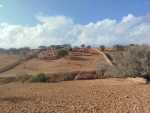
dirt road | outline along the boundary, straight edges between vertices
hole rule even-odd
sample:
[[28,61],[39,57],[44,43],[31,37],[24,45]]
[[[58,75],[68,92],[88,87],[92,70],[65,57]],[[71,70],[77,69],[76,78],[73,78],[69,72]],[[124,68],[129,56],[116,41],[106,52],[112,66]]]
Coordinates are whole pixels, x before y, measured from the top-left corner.
[[31,84],[27,83],[23,84],[19,83],[14,83],[3,85],[0,86],[0,113],[150,113],[150,85],[142,84],[137,84],[127,80],[117,79],[107,79],[105,80],[100,80],[78,81],[73,81],[49,84]]

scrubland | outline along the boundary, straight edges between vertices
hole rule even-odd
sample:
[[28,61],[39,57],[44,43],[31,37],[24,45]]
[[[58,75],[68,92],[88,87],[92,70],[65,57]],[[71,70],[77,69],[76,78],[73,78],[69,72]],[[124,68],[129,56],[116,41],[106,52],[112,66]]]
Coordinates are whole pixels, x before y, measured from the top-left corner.
[[[79,57],[67,57],[61,58],[57,60],[49,61],[42,60],[35,58],[22,63],[11,70],[0,74],[0,113],[150,113],[150,86],[149,82],[150,78],[150,48],[146,46],[133,46],[119,49],[118,47],[115,51],[103,51],[112,63],[114,65],[109,65],[105,60],[102,55],[98,55]],[[0,56],[1,66],[8,62],[12,62],[11,57],[15,59],[18,57],[8,56]],[[6,61],[7,57],[10,59]]]

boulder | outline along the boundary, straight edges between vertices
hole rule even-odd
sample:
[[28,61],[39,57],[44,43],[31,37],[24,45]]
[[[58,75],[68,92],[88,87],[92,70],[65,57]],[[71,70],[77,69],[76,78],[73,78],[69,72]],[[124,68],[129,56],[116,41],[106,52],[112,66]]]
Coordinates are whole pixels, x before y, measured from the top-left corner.
[[134,78],[128,78],[126,79],[132,82],[142,84],[146,84],[147,82],[147,80],[141,77],[138,77]]
[[97,79],[97,75],[96,74],[86,73],[81,73],[77,75],[76,74],[75,80],[86,80],[93,79]]

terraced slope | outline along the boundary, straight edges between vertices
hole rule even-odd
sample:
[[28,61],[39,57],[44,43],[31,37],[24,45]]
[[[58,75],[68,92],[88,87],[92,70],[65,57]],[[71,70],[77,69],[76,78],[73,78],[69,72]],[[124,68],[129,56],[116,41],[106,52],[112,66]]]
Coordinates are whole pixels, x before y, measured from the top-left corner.
[[95,70],[96,68],[96,64],[98,60],[99,60],[103,61],[104,59],[98,55],[93,55],[95,56],[87,56],[83,57],[80,59],[76,59],[64,58],[56,60],[48,61],[44,60],[40,60],[35,58],[25,62],[20,65],[17,66],[13,69],[2,74],[0,75],[3,76],[11,76],[20,75],[24,73],[35,74],[43,72],[50,73],[68,72],[74,71],[78,71]]

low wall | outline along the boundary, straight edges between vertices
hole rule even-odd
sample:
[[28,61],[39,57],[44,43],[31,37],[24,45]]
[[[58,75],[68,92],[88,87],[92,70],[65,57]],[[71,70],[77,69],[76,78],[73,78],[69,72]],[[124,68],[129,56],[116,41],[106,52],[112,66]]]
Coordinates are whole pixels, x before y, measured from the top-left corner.
[[2,68],[0,68],[0,73],[6,72],[7,71],[15,67],[21,63],[21,60],[17,61]]

